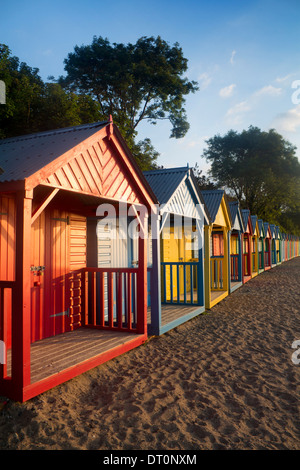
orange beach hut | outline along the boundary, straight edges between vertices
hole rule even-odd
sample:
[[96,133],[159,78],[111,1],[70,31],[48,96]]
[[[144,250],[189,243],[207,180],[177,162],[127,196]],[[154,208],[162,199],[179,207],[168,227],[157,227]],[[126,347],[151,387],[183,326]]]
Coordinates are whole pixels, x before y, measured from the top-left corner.
[[111,121],[102,122],[0,140],[0,199],[1,207],[0,224],[1,268],[0,291],[0,339],[6,346],[5,363],[0,365],[0,394],[22,402],[108,360],[142,344],[147,338],[147,240],[141,235],[138,241],[138,265],[131,268],[99,268],[97,262],[95,221],[97,208],[104,203],[117,206],[121,200],[138,213],[141,232],[146,232],[147,220],[140,208],[146,206],[149,210],[156,201],[118,129]]

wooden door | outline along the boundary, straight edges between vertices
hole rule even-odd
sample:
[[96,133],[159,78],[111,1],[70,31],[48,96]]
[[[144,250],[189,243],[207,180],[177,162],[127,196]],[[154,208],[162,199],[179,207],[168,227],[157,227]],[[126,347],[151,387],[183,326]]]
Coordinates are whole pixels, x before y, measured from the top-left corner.
[[[118,219],[110,219],[106,218],[98,221],[97,230],[98,258],[98,268],[125,268],[138,267],[138,240],[131,240],[128,235],[127,230],[128,227],[118,223]],[[105,321],[108,321],[108,306],[109,302],[108,295],[108,278],[106,272],[104,275],[104,303]],[[116,309],[117,303],[117,297],[116,286],[117,280],[115,276],[114,277],[113,308],[115,320],[117,313]],[[123,311],[125,311],[125,304],[126,300],[124,295],[126,279],[123,275],[122,286],[122,292]],[[136,292],[134,284],[132,286],[132,293]]]
[[46,243],[45,266],[44,277],[45,275],[45,328],[47,336],[53,336],[64,332],[71,331],[70,323],[70,298],[69,269],[69,217],[66,212],[57,210],[50,210],[50,216],[46,222],[46,235],[45,239]]

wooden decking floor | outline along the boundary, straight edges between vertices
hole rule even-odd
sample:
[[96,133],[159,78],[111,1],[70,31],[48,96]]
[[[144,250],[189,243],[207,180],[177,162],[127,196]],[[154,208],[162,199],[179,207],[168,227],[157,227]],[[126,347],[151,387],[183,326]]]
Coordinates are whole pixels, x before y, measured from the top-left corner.
[[211,301],[213,301],[224,294],[224,292],[227,292],[225,291],[211,291]]
[[231,290],[233,290],[237,287],[235,286],[239,286],[241,285],[241,281],[235,282],[236,281],[231,281]]
[[[162,304],[161,307],[161,326],[167,325],[168,324],[200,308],[200,306],[196,305],[189,306],[183,305],[170,305]],[[150,324],[151,320],[151,308],[148,308],[148,324]]]
[[[31,344],[31,383],[35,383],[41,380],[99,355],[107,352],[114,348],[122,345],[140,335],[131,333],[107,331],[85,328],[80,328],[72,332],[63,333],[56,336],[44,339]],[[10,355],[9,353],[7,359],[8,365],[8,375],[10,375]]]

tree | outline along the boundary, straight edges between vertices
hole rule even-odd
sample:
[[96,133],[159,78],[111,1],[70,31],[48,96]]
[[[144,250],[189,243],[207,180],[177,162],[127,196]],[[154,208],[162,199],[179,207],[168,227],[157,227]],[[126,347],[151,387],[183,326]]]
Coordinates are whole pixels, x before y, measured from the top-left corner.
[[99,120],[100,112],[99,104],[94,101],[90,96],[75,93],[64,90],[59,84],[49,83],[44,83],[40,76],[38,69],[29,67],[26,63],[22,62],[16,57],[12,56],[8,46],[0,43],[0,79],[4,81],[6,86],[6,104],[0,106],[0,138],[12,137],[25,134],[83,124]]
[[240,133],[231,130],[224,136],[217,135],[205,142],[209,146],[203,151],[203,156],[211,165],[209,174],[218,186],[228,190],[230,194],[235,196],[243,208],[248,208],[251,213],[271,223],[286,222],[288,213],[294,213],[293,219],[297,220],[296,214],[300,214],[300,164],[295,153],[296,148],[273,129],[266,132],[256,127],[250,126],[248,130],[244,130]]
[[196,163],[195,167],[193,169],[194,174],[198,185],[200,190],[208,190],[217,189],[217,187],[215,183],[209,179],[209,177],[203,174],[203,170],[200,169],[198,164]]
[[[183,137],[189,128],[184,107],[185,96],[198,90],[197,82],[188,80],[182,76],[187,70],[187,60],[177,42],[172,47],[159,37],[142,37],[134,44],[112,44],[106,39],[94,36],[92,44],[85,46],[75,46],[74,51],[64,60],[67,77],[60,77],[58,81],[63,87],[76,93],[80,92],[88,94],[99,103],[103,118],[112,115],[114,120],[117,124],[132,149],[137,135],[137,127],[143,120],[155,124],[162,119],[166,119],[170,121],[172,128],[170,137],[177,138]],[[144,146],[149,146],[149,140]]]
[[31,128],[32,114],[32,110],[36,103],[39,95],[42,91],[43,83],[38,74],[38,69],[29,67],[26,63],[20,62],[18,58],[12,56],[8,47],[4,44],[0,44],[0,79],[4,81],[6,86],[6,104],[0,107],[0,121],[1,125],[0,138],[9,137],[29,132]]

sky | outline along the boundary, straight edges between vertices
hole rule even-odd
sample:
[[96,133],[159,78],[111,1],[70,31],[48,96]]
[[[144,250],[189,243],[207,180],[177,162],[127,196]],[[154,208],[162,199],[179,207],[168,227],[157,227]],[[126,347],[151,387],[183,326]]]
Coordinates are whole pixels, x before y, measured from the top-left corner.
[[180,0],[129,0],[125,1],[67,0],[15,0],[11,2],[0,0],[0,42],[8,45],[12,54],[32,67],[37,67],[44,82],[51,75],[57,78],[64,73],[64,60],[76,45],[90,45],[95,35],[105,37],[112,43],[134,43],[142,36],[159,36],[170,44],[179,43],[188,62],[187,78],[198,82],[200,90],[186,97],[185,109],[190,128],[186,136],[180,139],[170,138],[171,126],[168,121],[161,121],[155,126],[146,122],[138,127],[138,139],[150,138],[155,149],[159,152],[158,163],[167,168],[179,166],[198,166],[205,175],[209,167],[202,155],[208,139],[218,134],[222,136],[232,129],[239,132],[254,125],[265,131],[274,128],[287,140],[297,147],[296,155],[300,158],[300,0],[222,0]]

